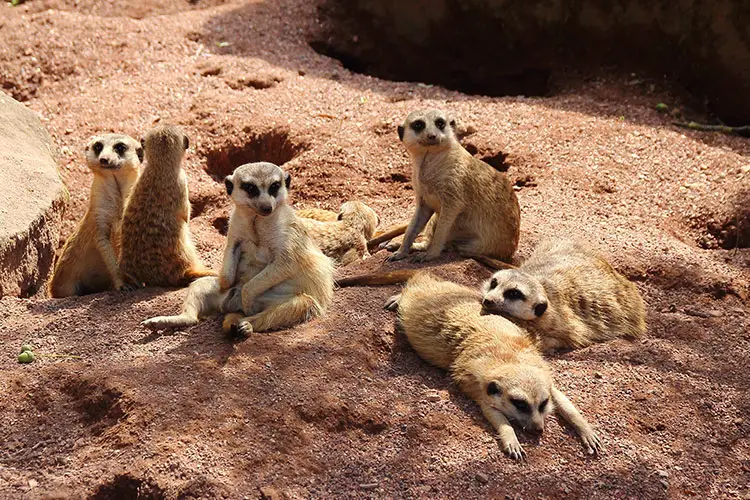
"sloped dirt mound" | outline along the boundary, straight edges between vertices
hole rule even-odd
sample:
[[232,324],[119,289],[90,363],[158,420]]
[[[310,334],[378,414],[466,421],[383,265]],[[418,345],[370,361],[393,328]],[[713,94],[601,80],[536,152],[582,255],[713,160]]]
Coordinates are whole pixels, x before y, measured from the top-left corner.
[[122,474],[116,476],[111,480],[99,486],[89,498],[89,500],[108,500],[117,499],[148,500],[161,500],[167,498],[163,490],[156,484],[146,480],[138,478],[130,474]]

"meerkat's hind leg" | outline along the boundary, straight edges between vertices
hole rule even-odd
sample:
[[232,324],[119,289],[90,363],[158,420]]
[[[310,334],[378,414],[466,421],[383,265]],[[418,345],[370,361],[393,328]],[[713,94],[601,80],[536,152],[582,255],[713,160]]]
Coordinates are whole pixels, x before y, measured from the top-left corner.
[[143,326],[152,330],[158,330],[189,327],[198,323],[200,318],[219,311],[230,292],[221,293],[219,285],[219,280],[214,277],[204,277],[196,280],[189,286],[187,295],[184,301],[181,314],[173,316],[160,316],[148,319],[142,322]]
[[238,314],[229,314],[225,319],[223,327],[225,332],[235,330],[238,334],[247,336],[253,332],[260,332],[279,329],[292,326],[306,321],[321,314],[322,309],[316,300],[306,294],[299,294],[285,300],[274,303],[255,315],[244,317]]
[[401,294],[397,294],[388,298],[384,306],[385,309],[391,311],[397,311],[398,309],[399,303],[401,299]]

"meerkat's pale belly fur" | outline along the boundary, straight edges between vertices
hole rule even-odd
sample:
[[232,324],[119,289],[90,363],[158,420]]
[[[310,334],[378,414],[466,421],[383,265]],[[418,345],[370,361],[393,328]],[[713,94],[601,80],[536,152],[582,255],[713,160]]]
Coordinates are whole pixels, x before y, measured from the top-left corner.
[[582,245],[566,241],[553,241],[549,240],[539,245],[521,268],[523,272],[539,280],[545,289],[549,302],[548,309],[540,318],[530,321],[511,319],[540,338],[544,350],[559,348],[578,348],[620,337],[637,338],[646,332],[645,305],[635,285],[614,270],[610,264],[594,251]]

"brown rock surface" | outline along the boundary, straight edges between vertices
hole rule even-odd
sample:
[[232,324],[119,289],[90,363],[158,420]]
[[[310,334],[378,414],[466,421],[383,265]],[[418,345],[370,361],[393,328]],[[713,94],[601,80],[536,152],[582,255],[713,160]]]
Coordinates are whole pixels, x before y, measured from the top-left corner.
[[[450,384],[446,374],[423,363],[393,327],[393,317],[381,305],[398,287],[338,290],[327,316],[288,330],[256,335],[241,343],[223,338],[218,317],[186,330],[156,336],[138,324],[150,316],[178,311],[186,290],[149,289],[53,300],[4,297],[0,302],[0,498],[141,496],[145,498],[256,497],[277,493],[288,498],[374,497],[463,498],[608,498],[747,497],[750,471],[750,347],[747,291],[749,250],[700,245],[712,219],[723,228],[749,184],[750,144],[745,139],[678,129],[653,109],[655,103],[680,104],[659,80],[631,86],[606,73],[548,98],[493,98],[469,96],[428,85],[387,81],[348,72],[337,61],[318,55],[307,43],[316,29],[316,2],[300,0],[208,2],[125,1],[32,0],[17,8],[0,7],[0,86],[12,81],[61,147],[61,171],[72,197],[62,236],[69,235],[85,210],[90,179],[82,157],[83,144],[92,134],[115,130],[138,137],[155,123],[173,122],[185,127],[193,145],[185,158],[194,212],[191,229],[205,262],[219,264],[229,203],[219,178],[236,163],[258,159],[282,161],[292,174],[292,197],[296,206],[334,208],[354,197],[377,209],[385,226],[405,220],[413,203],[408,160],[394,127],[417,106],[442,106],[456,112],[478,156],[498,159],[517,186],[523,216],[519,258],[527,255],[540,236],[577,235],[604,249],[616,267],[635,280],[648,305],[649,331],[639,342],[617,341],[550,358],[556,381],[600,433],[608,452],[598,459],[586,456],[571,430],[551,417],[541,441],[519,432],[529,458],[523,465],[506,459],[477,407]],[[472,286],[489,275],[487,269],[448,254],[431,266],[440,275]],[[40,357],[29,366],[16,363],[17,351],[29,340],[40,354],[76,354],[82,361]],[[383,251],[343,273],[370,271],[383,267]],[[277,83],[266,88],[233,83],[270,79]],[[720,312],[706,317],[687,315],[685,310]]]
[[24,297],[32,295],[42,289],[50,273],[60,234],[62,215],[67,196],[54,159],[52,140],[36,114],[4,93],[0,91],[0,297],[11,295]]

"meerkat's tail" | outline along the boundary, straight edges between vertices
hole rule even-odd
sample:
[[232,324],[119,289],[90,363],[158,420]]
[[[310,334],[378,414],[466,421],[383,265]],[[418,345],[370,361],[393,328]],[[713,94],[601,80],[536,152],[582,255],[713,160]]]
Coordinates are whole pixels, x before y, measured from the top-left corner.
[[399,225],[387,231],[376,234],[372,239],[367,242],[368,251],[371,251],[376,248],[382,243],[386,242],[396,237],[403,235],[406,231],[408,225]]
[[336,280],[336,284],[340,287],[361,286],[375,286],[390,285],[404,283],[422,270],[417,269],[408,269],[404,270],[398,270],[377,274],[369,274],[350,277]]
[[181,281],[183,285],[187,285],[200,278],[205,277],[216,277],[218,273],[201,265],[197,265],[186,270],[183,275]]
[[469,258],[474,260],[483,265],[491,269],[498,270],[513,269],[517,269],[517,266],[494,258],[478,254],[470,253],[460,253],[461,257],[465,258]]
[[154,331],[179,328],[184,328],[198,324],[199,321],[197,315],[193,315],[186,313],[174,316],[160,316],[144,320],[141,324],[147,328]]

